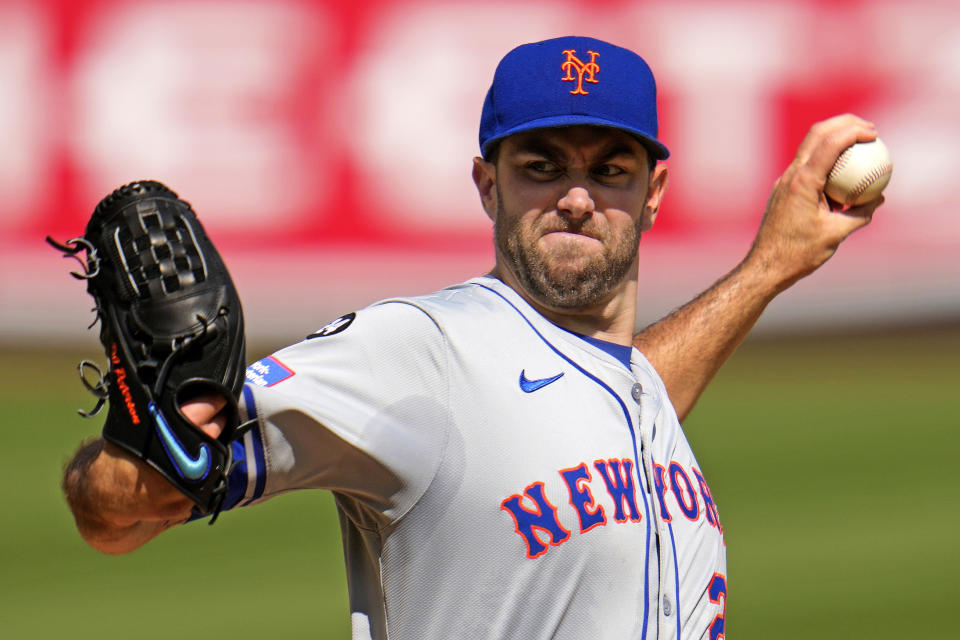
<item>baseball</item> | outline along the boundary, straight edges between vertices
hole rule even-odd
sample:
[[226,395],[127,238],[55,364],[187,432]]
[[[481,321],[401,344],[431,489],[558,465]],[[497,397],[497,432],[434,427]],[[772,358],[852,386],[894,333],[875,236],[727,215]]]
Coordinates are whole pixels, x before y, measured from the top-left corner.
[[825,190],[827,196],[845,207],[862,205],[878,198],[890,180],[892,169],[892,162],[887,148],[879,138],[871,142],[857,143],[847,148],[839,157],[828,175]]

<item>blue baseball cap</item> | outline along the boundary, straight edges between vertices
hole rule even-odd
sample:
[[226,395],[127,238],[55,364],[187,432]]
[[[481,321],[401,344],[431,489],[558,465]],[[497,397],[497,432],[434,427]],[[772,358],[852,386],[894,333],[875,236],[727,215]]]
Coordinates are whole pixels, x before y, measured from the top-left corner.
[[650,67],[640,56],[629,50],[594,38],[568,36],[517,46],[500,61],[483,105],[479,134],[480,152],[485,159],[498,142],[510,135],[539,128],[588,125],[616,128],[631,133],[643,143],[653,159],[662,160],[669,156],[669,150],[657,139],[658,125],[655,81]]

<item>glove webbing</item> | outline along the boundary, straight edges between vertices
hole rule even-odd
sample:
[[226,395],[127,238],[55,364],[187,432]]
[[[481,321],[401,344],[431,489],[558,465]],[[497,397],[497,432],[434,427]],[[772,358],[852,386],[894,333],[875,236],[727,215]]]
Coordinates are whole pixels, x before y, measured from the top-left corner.
[[137,203],[135,211],[131,209],[123,218],[126,225],[117,228],[114,239],[115,249],[127,272],[131,294],[142,300],[160,297],[174,293],[192,285],[203,282],[206,278],[207,267],[202,255],[198,252],[196,236],[186,220],[165,200],[149,200]]

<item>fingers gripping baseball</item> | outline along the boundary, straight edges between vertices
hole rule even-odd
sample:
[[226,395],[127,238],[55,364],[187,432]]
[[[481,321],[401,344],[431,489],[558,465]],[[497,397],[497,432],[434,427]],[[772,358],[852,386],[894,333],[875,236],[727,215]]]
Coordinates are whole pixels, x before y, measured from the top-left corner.
[[882,203],[882,199],[842,211],[823,194],[828,174],[842,151],[856,142],[868,142],[877,138],[874,124],[847,113],[815,124],[799,146],[795,159],[775,183],[759,230],[748,259],[757,261],[786,287],[815,270],[830,258],[843,240],[856,230],[870,222],[874,210]]

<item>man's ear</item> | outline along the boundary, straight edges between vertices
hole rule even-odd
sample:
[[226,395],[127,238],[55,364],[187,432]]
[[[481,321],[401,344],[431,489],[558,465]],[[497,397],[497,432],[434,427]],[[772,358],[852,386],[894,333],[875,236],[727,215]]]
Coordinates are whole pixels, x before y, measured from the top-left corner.
[[667,189],[669,179],[667,166],[659,162],[651,172],[646,201],[642,215],[642,222],[641,231],[645,232],[651,229],[656,219],[660,207]]
[[475,157],[473,160],[472,176],[480,197],[482,205],[487,215],[492,221],[496,221],[497,213],[496,170],[494,165],[479,157]]

